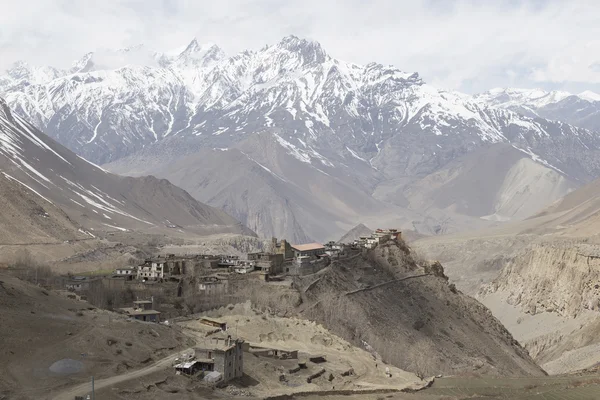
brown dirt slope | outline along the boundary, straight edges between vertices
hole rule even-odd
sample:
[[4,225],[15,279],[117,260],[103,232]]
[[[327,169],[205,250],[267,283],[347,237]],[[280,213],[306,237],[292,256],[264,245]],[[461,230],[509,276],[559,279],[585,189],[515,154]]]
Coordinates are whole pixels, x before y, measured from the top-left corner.
[[417,265],[403,241],[397,244],[390,242],[367,254],[336,262],[319,274],[306,277],[296,283],[302,295],[302,314],[304,318],[318,321],[335,333],[357,345],[370,346],[386,361],[406,370],[428,375],[439,374],[453,374],[476,371],[483,374],[514,376],[532,375],[539,376],[545,374],[488,309],[475,300],[461,293],[449,284],[440,264]]
[[60,243],[66,240],[78,240],[92,237],[79,230],[79,226],[74,222],[59,208],[35,194],[18,183],[0,174],[0,228],[0,245],[30,243]]
[[88,229],[115,231],[133,230],[156,233],[174,232],[203,234],[231,233],[256,235],[238,221],[224,212],[199,202],[184,190],[175,186],[168,181],[150,176],[137,178],[125,177],[114,175],[82,159],[44,134],[9,110],[4,101],[0,98],[0,170],[5,176],[53,202],[75,221]]
[[3,319],[0,330],[0,399],[29,399],[48,398],[66,387],[88,381],[92,375],[99,379],[142,367],[169,354],[188,347],[187,340],[175,329],[161,325],[132,322],[117,314],[92,308],[88,303],[75,301],[0,272],[0,313]]

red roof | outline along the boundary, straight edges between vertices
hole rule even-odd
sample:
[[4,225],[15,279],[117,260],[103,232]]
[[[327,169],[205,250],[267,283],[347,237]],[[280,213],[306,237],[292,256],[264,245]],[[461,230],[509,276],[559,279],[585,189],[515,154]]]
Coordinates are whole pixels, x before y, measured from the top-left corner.
[[324,246],[318,243],[307,243],[309,244],[304,244],[292,245],[291,247],[296,250],[301,252],[315,250],[324,249]]

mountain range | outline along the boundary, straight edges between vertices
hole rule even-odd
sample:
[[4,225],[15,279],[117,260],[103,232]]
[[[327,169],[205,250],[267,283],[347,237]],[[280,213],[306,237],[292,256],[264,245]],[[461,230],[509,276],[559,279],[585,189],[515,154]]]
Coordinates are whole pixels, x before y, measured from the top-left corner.
[[488,104],[505,108],[530,117],[539,117],[554,120],[559,120],[580,127],[596,131],[600,130],[600,95],[590,91],[574,94],[562,91],[546,91],[539,89],[496,88],[486,92],[476,95],[476,99]]
[[592,116],[556,118],[548,108],[569,101],[596,105],[593,93],[570,96],[560,93],[548,95],[547,101],[533,101],[533,94],[519,96],[497,90],[475,96],[433,88],[414,73],[375,63],[362,65],[341,61],[328,54],[319,43],[288,35],[276,44],[228,56],[215,44],[201,45],[195,39],[181,50],[159,54],[142,46],[111,52],[88,53],[68,70],[30,66],[21,61],[0,78],[0,92],[12,110],[76,153],[116,173],[135,176],[151,174],[169,180],[200,200],[225,211],[262,236],[283,236],[295,241],[336,239],[361,221],[370,226],[389,224],[427,234],[446,233],[526,217],[600,175],[600,137],[593,129]]
[[213,233],[241,233],[253,235],[253,233],[223,211],[200,203],[187,193],[166,180],[153,177],[134,178],[117,176],[83,159],[39,131],[31,124],[12,112],[4,101],[0,98],[0,187],[0,202],[3,206],[2,220],[5,227],[14,227],[3,234],[4,244],[70,240],[95,237],[93,231],[126,231],[131,230],[161,234],[167,232],[194,233],[203,235]]

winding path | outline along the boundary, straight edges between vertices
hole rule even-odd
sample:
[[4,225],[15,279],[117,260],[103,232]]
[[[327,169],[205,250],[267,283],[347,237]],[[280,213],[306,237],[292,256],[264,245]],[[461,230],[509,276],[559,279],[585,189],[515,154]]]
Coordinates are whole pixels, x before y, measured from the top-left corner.
[[[177,357],[183,353],[193,352],[193,348],[189,348],[170,355],[146,367],[123,374],[103,379],[96,380],[94,384],[96,391],[129,380],[145,376],[161,370],[167,367],[171,366],[171,364]],[[84,396],[91,392],[91,383],[87,382],[67,389],[51,397],[52,400],[74,400],[75,396]]]

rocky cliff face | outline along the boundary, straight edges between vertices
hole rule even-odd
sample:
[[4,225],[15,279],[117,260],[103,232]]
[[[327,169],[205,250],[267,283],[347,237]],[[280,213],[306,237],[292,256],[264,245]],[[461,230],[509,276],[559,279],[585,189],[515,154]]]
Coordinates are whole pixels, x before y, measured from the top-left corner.
[[552,312],[565,317],[575,317],[585,310],[598,310],[600,306],[600,247],[581,243],[571,243],[562,242],[537,244],[531,245],[508,262],[499,275],[492,283],[484,287],[480,293],[483,297],[487,294],[502,291],[508,294],[508,303],[522,308],[525,312],[533,315],[545,312]]
[[586,239],[546,238],[524,248],[515,255],[502,259],[503,267],[498,277],[479,291],[478,298],[492,310],[544,369],[553,374],[575,371],[595,365],[600,344],[597,333],[600,322],[600,245]]

